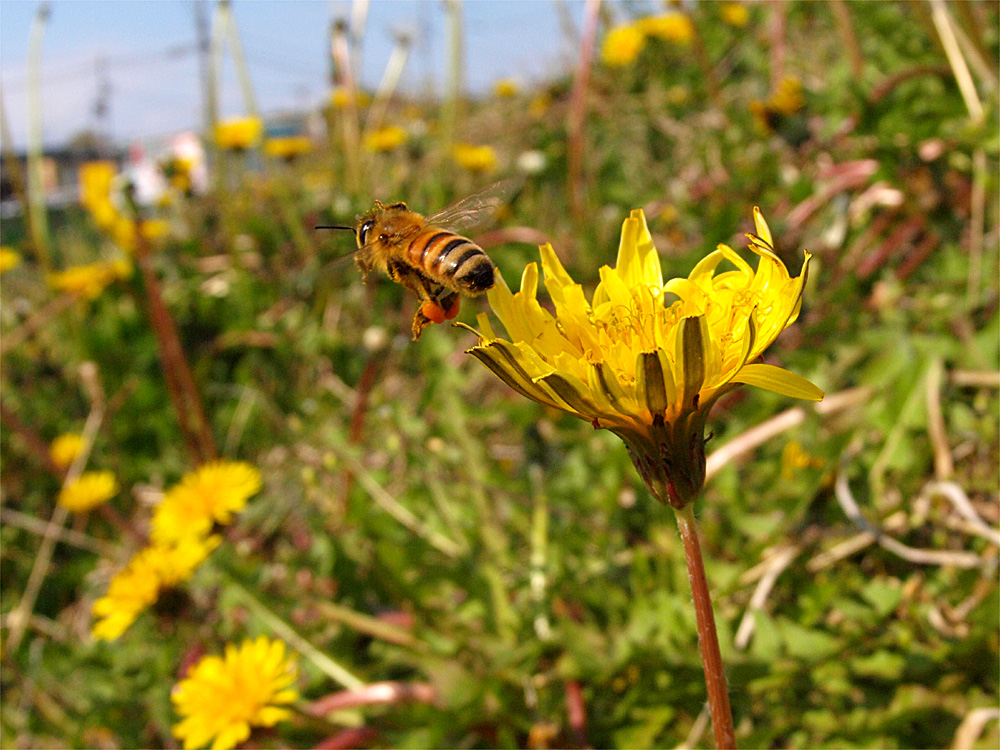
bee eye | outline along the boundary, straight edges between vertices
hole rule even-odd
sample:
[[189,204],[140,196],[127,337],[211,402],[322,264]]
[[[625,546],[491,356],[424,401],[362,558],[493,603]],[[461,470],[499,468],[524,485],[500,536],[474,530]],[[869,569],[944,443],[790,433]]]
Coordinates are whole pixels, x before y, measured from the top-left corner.
[[358,231],[358,238],[359,246],[363,246],[367,244],[368,234],[374,224],[374,220],[368,220],[362,224]]

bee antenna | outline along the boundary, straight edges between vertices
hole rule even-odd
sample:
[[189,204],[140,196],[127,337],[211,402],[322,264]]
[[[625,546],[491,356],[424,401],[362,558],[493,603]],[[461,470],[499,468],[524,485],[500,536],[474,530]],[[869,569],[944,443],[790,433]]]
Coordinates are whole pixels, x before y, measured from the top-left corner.
[[318,225],[313,228],[317,230],[322,229],[330,229],[345,230],[353,232],[355,227],[340,225]]

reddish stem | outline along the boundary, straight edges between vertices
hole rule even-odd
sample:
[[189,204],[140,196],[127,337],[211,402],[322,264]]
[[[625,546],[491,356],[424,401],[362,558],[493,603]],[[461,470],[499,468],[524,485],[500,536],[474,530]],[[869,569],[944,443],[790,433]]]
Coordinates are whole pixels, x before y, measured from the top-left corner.
[[584,133],[586,114],[586,101],[599,18],[600,0],[587,0],[584,11],[584,25],[567,123],[568,135],[567,157],[568,163],[568,190],[571,213],[575,221],[579,223],[584,219],[585,211],[583,156],[585,141]]
[[682,509],[675,511],[684,548],[695,608],[698,632],[710,710],[716,746],[719,750],[736,748],[734,729],[725,676],[714,619],[713,610],[702,558],[696,523],[690,503]]

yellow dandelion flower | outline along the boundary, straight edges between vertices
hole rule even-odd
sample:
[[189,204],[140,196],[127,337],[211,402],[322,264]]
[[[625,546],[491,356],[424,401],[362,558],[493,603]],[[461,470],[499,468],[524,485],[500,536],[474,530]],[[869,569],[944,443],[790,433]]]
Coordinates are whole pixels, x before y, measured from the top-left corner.
[[720,16],[724,22],[732,26],[739,28],[746,26],[749,21],[749,12],[747,8],[744,4],[736,2],[724,2],[719,5],[719,12]]
[[492,172],[497,167],[497,158],[496,151],[489,145],[478,146],[464,143],[458,143],[453,146],[453,157],[457,164],[469,172],[478,173]]
[[201,659],[173,689],[171,699],[181,720],[173,728],[173,735],[183,741],[185,750],[211,745],[212,750],[226,750],[247,739],[253,726],[271,727],[292,715],[285,706],[299,698],[293,685],[297,674],[296,659],[286,655],[285,643],[261,637],[253,641],[247,640],[238,647],[232,644],[227,646],[223,657],[211,655]]
[[612,28],[606,35],[602,44],[602,59],[606,65],[618,67],[628,65],[634,62],[638,57],[645,45],[646,37],[644,31],[635,24],[629,24]]
[[516,96],[520,93],[520,87],[514,79],[504,78],[495,82],[493,88],[494,95],[498,98],[512,98]]
[[111,641],[121,636],[143,611],[156,602],[162,589],[171,587],[190,579],[195,571],[221,542],[221,537],[217,535],[208,537],[192,534],[171,544],[153,544],[137,552],[124,569],[115,575],[105,596],[96,601],[92,609],[93,616],[101,619],[93,626],[92,633],[95,638]]
[[309,153],[313,150],[313,142],[308,136],[287,136],[285,137],[276,137],[266,139],[264,143],[264,152],[268,155],[277,158],[287,160],[291,160],[299,156]]
[[239,117],[219,122],[215,127],[214,135],[216,143],[219,147],[227,150],[240,151],[255,147],[260,141],[263,131],[263,124],[259,117]]
[[109,585],[108,592],[94,603],[91,613],[100,620],[92,627],[92,636],[97,639],[111,641],[120,637],[133,623],[143,611],[156,602],[161,588],[160,568],[157,552],[152,548],[146,548],[134,555],[127,565],[113,577]]
[[377,153],[389,152],[395,149],[407,141],[408,135],[405,129],[398,126],[394,126],[390,125],[379,128],[367,134],[364,139],[364,148],[370,152]]
[[3,245],[0,249],[0,274],[4,273],[20,265],[22,261],[22,256],[11,248]]
[[799,79],[795,77],[785,77],[780,82],[777,88],[768,101],[768,105],[774,110],[785,115],[793,114],[804,108],[805,102],[802,85]]
[[61,469],[65,470],[70,466],[79,454],[83,447],[83,439],[81,435],[76,433],[66,433],[59,436],[52,441],[49,448],[50,456],[55,464]]
[[636,25],[644,34],[682,45],[687,45],[691,43],[695,35],[695,31],[692,21],[686,14],[679,12],[671,12],[662,15],[647,17],[639,20]]
[[[663,281],[659,258],[640,209],[625,220],[615,268],[601,267],[601,280],[590,302],[565,270],[550,245],[540,247],[546,287],[555,306],[555,316],[537,302],[538,268],[533,262],[525,268],[519,292],[513,295],[499,274],[487,299],[508,333],[509,341],[496,336],[485,313],[480,315],[480,343],[468,351],[517,392],[544,405],[565,411],[615,433],[625,441],[636,467],[657,498],[681,509],[699,493],[705,477],[704,426],[712,404],[742,382],[796,398],[820,400],[824,393],[799,375],[755,360],[798,315],[810,255],[806,253],[800,276],[794,279],[774,252],[770,230],[759,211],[755,208],[756,235],[750,235],[750,248],[760,259],[756,270],[725,244],[698,263],[687,278]],[[721,261],[727,260],[737,269],[715,274]]]
[[194,533],[207,533],[214,523],[227,524],[231,522],[233,514],[241,510],[252,495],[259,491],[261,484],[260,472],[248,463],[218,461],[206,464],[186,476],[176,485],[165,493],[163,500],[155,509],[152,520],[152,536],[155,542],[167,543],[186,538]]
[[528,113],[530,117],[537,120],[545,115],[552,103],[552,99],[549,94],[543,92],[533,97],[528,107]]
[[781,461],[781,475],[783,479],[792,480],[801,470],[812,468],[822,468],[825,464],[824,460],[807,452],[798,441],[793,440],[786,444],[782,452]]
[[131,266],[127,261],[119,260],[72,267],[59,272],[49,274],[48,283],[54,290],[70,293],[85,299],[95,299],[113,282],[127,277],[131,272]]
[[110,203],[112,184],[117,172],[114,164],[109,161],[91,161],[81,165],[78,174],[78,180],[81,204],[93,213],[94,207]]
[[79,513],[87,511],[110,500],[119,490],[113,471],[90,471],[84,473],[76,479],[64,485],[58,497],[58,503],[70,511]]

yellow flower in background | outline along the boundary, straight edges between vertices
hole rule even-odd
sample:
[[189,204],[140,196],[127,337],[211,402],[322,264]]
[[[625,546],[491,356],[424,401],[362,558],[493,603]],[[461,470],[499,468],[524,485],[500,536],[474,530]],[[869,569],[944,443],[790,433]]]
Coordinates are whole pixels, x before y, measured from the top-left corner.
[[645,34],[682,45],[690,44],[694,38],[695,30],[692,21],[686,14],[679,12],[672,12],[661,15],[643,18],[636,22],[638,29]]
[[87,511],[108,501],[118,492],[119,487],[112,471],[90,471],[84,473],[79,477],[63,486],[58,497],[58,503],[70,511],[79,513]]
[[772,94],[767,103],[769,107],[776,111],[787,115],[796,113],[805,107],[805,100],[802,85],[799,79],[794,77],[784,77],[780,82],[777,88]]
[[[352,103],[352,96],[346,87],[337,85],[331,92],[330,97],[330,107],[335,110],[342,110]],[[359,107],[367,106],[371,102],[371,97],[364,91],[356,91],[354,97],[354,104]]]
[[791,480],[802,470],[813,468],[822,468],[826,462],[821,458],[808,453],[798,441],[793,440],[787,443],[782,451],[781,462],[781,475],[783,479]]
[[114,163],[107,161],[91,161],[81,165],[78,174],[80,197],[81,204],[89,210],[93,211],[94,207],[110,202],[112,183],[117,173]]
[[475,173],[491,172],[497,167],[497,156],[495,150],[489,145],[478,146],[464,143],[458,143],[453,146],[453,157],[458,165],[468,171]]
[[131,264],[124,260],[119,260],[72,267],[59,272],[49,274],[48,283],[54,290],[73,294],[85,299],[95,299],[114,281],[126,278],[131,274],[132,269]]
[[547,92],[543,92],[534,96],[528,106],[528,113],[530,117],[537,120],[545,115],[552,103],[552,98]]
[[227,150],[240,151],[257,146],[263,133],[263,124],[259,117],[242,117],[221,121],[215,127],[214,135],[216,143],[219,147]]
[[118,638],[129,628],[143,611],[156,602],[161,591],[190,579],[195,571],[221,542],[221,537],[215,535],[208,537],[197,534],[191,534],[170,544],[153,544],[142,549],[134,555],[127,565],[112,578],[107,593],[93,604],[92,613],[99,621],[93,626],[92,635],[96,638],[110,641]]
[[613,28],[606,34],[602,44],[602,59],[607,66],[622,66],[631,64],[637,59],[645,44],[645,32],[633,23]]
[[[506,329],[509,341],[495,334],[485,313],[478,316],[480,343],[468,351],[517,392],[541,404],[567,412],[613,432],[623,439],[638,470],[658,499],[681,509],[699,493],[705,477],[704,426],[712,404],[742,382],[796,398],[820,400],[824,393],[803,378],[776,366],[753,362],[798,315],[810,255],[806,253],[800,275],[793,279],[774,251],[771,233],[759,210],[754,210],[757,235],[750,235],[750,248],[760,258],[756,271],[728,246],[721,245],[696,265],[687,278],[663,280],[658,256],[641,210],[637,210],[624,222],[616,266],[600,268],[601,281],[589,303],[581,287],[568,275],[550,245],[540,247],[546,288],[555,306],[555,316],[537,302],[538,270],[534,262],[525,267],[520,291],[513,295],[499,274],[488,296],[491,308]],[[716,274],[717,266],[726,259],[737,269]]]
[[2,246],[0,249],[0,274],[8,271],[20,265],[22,261],[21,255],[8,246]]
[[364,148],[370,152],[379,153],[388,152],[393,150],[405,143],[408,137],[407,131],[398,126],[391,125],[382,127],[365,135],[364,140]]
[[143,611],[157,601],[161,587],[160,566],[157,551],[153,548],[145,548],[132,557],[127,565],[112,578],[107,593],[95,602],[92,608],[92,614],[100,620],[91,628],[93,637],[100,640],[112,641],[120,637],[134,622]]
[[206,464],[186,476],[176,485],[165,493],[163,500],[154,511],[152,521],[152,538],[161,544],[174,542],[195,533],[207,533],[214,523],[227,524],[231,522],[234,513],[240,511],[251,496],[258,492],[261,486],[260,472],[254,467],[244,462],[219,461]]
[[276,137],[266,139],[264,143],[264,152],[270,156],[281,159],[290,160],[302,155],[309,153],[313,150],[313,142],[308,136],[287,136],[285,137]]
[[50,445],[49,452],[53,461],[59,468],[64,470],[69,468],[81,451],[83,447],[83,439],[81,435],[76,433],[65,433],[55,438]]
[[[125,253],[133,253],[136,248],[136,222],[126,216],[118,215],[111,226],[107,228],[115,242]],[[144,239],[148,242],[154,242],[161,239],[169,234],[170,226],[167,221],[160,219],[148,219],[140,222],[140,230]]]
[[724,2],[719,5],[719,12],[720,16],[724,22],[732,26],[739,28],[746,26],[749,21],[749,12],[747,8],[744,4],[736,2]]
[[284,707],[299,698],[293,685],[297,672],[296,659],[286,655],[285,643],[260,637],[255,640],[246,640],[241,646],[227,645],[223,657],[211,655],[201,659],[173,689],[171,699],[181,720],[173,728],[173,735],[183,741],[185,750],[211,745],[212,750],[227,750],[248,739],[252,726],[270,727],[290,717],[291,711]]
[[517,96],[520,92],[520,87],[514,79],[504,78],[495,82],[493,89],[494,95],[498,98],[511,98]]

